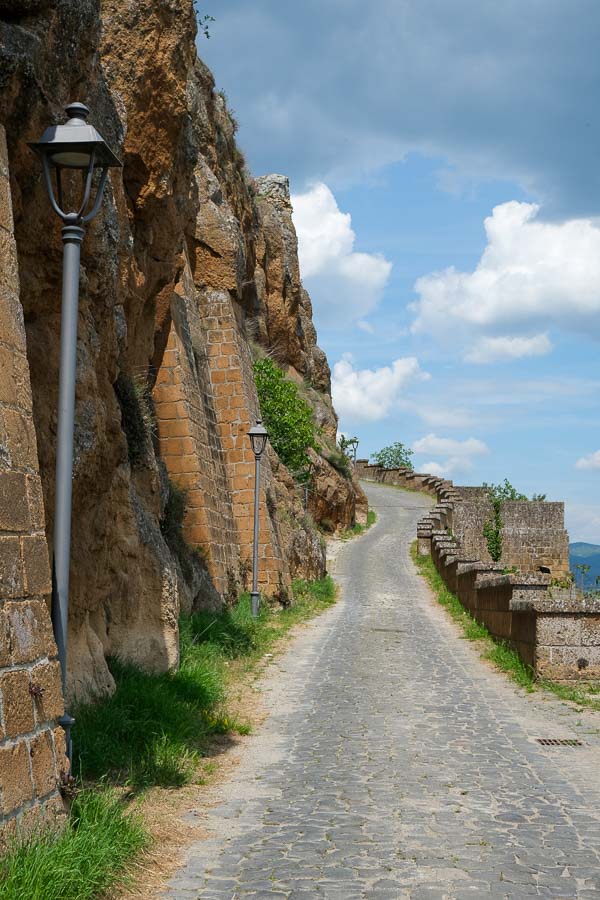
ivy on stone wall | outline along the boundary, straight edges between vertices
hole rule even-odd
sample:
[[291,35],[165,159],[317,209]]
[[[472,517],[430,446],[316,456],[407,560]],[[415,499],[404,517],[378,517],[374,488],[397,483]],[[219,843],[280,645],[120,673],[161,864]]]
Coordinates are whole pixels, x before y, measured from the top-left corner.
[[492,519],[485,523],[483,529],[483,534],[486,539],[489,554],[493,561],[497,562],[501,559],[502,553],[502,530],[503,524],[501,516],[501,510],[502,500],[490,493],[493,510],[493,515]]
[[266,357],[256,361],[253,366],[254,374],[262,417],[269,434],[269,439],[274,449],[284,464],[293,471],[297,472],[306,468],[308,464],[307,449],[316,448],[315,439],[315,425],[311,408],[301,396],[297,386],[270,358]]
[[[493,518],[484,524],[483,533],[486,539],[489,553],[494,562],[498,562],[502,556],[502,532],[503,522],[501,516],[501,508],[503,503],[507,501],[527,501],[528,497],[520,492],[505,478],[503,482],[499,484],[488,483],[484,482],[483,487],[487,489],[493,508]],[[546,494],[533,494],[532,501],[542,501],[546,499]]]

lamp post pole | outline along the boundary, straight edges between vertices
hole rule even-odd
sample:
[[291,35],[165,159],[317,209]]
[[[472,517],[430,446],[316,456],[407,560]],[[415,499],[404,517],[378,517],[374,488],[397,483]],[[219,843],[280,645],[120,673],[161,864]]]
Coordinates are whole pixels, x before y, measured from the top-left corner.
[[[77,337],[81,246],[85,233],[85,226],[99,211],[109,167],[121,165],[95,128],[87,124],[88,108],[80,103],[72,103],[66,110],[68,118],[66,124],[47,128],[40,141],[29,145],[42,159],[45,182],[52,208],[62,221],[63,261],[57,438],[56,459],[55,510],[53,535],[52,594],[51,616],[61,669],[62,690],[66,705],[67,673],[67,649],[72,501],[73,457],[76,371]],[[83,176],[83,196],[77,212],[64,212],[62,174],[64,170],[80,171]],[[65,732],[67,756],[72,761],[71,730],[74,720],[66,709],[59,721]],[[95,200],[90,204],[95,167],[101,169]],[[54,196],[51,168],[55,171],[57,197]]]
[[309,459],[306,471],[306,479],[304,483],[304,503],[303,503],[305,513],[308,509],[308,505],[310,489],[309,484],[310,486],[313,471],[314,467],[313,461]]
[[258,550],[259,528],[259,503],[260,481],[260,457],[255,454],[255,479],[254,502],[254,519],[253,542],[253,574],[251,598],[251,603],[252,615],[255,619],[258,615],[260,606],[260,595],[258,591]]
[[[53,539],[53,585],[51,614],[61,667],[63,695],[66,699],[67,663],[67,644],[70,562],[74,425],[80,258],[80,250],[85,232],[82,227],[74,224],[64,226],[62,230],[63,245],[63,269],[59,385],[57,445],[56,454],[56,488]],[[71,731],[74,720],[66,710],[58,723],[65,729],[67,753],[68,759],[72,760]]]
[[258,591],[258,552],[259,530],[259,502],[260,480],[260,459],[266,447],[268,434],[261,421],[257,420],[256,425],[251,428],[248,433],[255,459],[254,518],[253,543],[253,570],[251,600],[251,610],[253,618],[258,618],[260,606],[260,595]]

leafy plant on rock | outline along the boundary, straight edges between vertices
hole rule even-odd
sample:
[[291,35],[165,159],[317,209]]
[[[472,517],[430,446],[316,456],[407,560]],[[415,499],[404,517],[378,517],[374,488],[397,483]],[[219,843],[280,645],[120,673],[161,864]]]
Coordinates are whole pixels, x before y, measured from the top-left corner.
[[201,14],[200,8],[198,0],[193,0],[193,5],[197,20],[200,33],[207,39],[210,39],[209,24],[215,22],[215,18],[208,14]]
[[413,451],[400,442],[396,442],[383,448],[372,455],[370,459],[383,468],[387,469],[404,467],[413,470],[413,465],[410,458],[413,454]]
[[315,438],[315,426],[311,407],[301,396],[297,386],[269,357],[255,361],[253,368],[262,417],[269,434],[269,440],[282,462],[290,469],[296,471],[305,469],[309,462],[307,451],[310,447],[316,449]]

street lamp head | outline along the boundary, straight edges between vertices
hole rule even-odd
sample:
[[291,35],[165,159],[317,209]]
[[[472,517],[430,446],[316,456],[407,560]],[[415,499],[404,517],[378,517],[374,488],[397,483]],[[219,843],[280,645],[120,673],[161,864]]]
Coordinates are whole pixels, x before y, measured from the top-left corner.
[[255,425],[251,427],[248,433],[253,451],[256,458],[259,459],[264,451],[266,447],[268,437],[268,433],[259,418]]
[[[41,158],[45,177],[46,186],[52,207],[57,214],[68,224],[82,225],[90,221],[98,212],[109,168],[114,167],[121,167],[121,163],[95,128],[86,122],[90,111],[83,103],[75,102],[66,107],[67,123],[60,125],[53,125],[46,128],[40,140],[29,144],[30,148]],[[62,175],[63,170],[81,171],[84,176],[83,199],[78,212],[67,212],[63,210],[63,198]],[[87,215],[85,211],[90,199],[93,173],[97,167],[102,170],[95,201]],[[55,171],[56,179],[57,197],[54,196],[51,174],[51,169]]]
[[39,141],[28,144],[39,156],[47,158],[51,166],[65,168],[87,170],[92,160],[94,168],[121,167],[121,163],[95,128],[86,122],[90,111],[83,103],[75,102],[66,107],[67,123],[60,125],[54,125],[47,127]]

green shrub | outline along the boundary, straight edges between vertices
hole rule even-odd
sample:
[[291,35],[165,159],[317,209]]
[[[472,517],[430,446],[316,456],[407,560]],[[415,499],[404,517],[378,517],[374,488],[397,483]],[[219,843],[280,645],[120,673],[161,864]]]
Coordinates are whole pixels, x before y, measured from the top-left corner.
[[309,462],[307,450],[315,447],[315,426],[311,407],[301,396],[297,387],[269,357],[255,361],[253,368],[262,416],[269,435],[269,439],[274,449],[284,464],[294,471],[305,469]]

